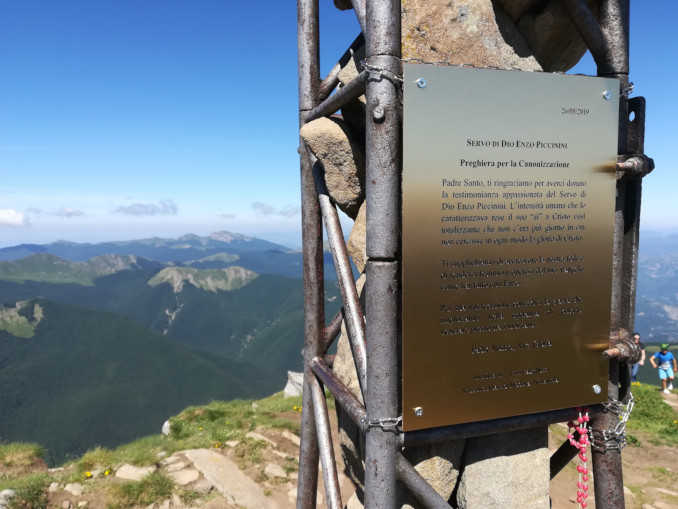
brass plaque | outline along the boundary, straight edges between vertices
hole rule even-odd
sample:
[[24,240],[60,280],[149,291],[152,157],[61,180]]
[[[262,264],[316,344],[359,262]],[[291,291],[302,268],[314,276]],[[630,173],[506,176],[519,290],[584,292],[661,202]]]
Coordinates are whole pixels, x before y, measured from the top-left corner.
[[609,339],[619,88],[618,80],[588,77],[412,64],[404,64],[403,277],[402,401],[404,431],[532,413],[605,401],[607,397],[608,364],[601,355]]

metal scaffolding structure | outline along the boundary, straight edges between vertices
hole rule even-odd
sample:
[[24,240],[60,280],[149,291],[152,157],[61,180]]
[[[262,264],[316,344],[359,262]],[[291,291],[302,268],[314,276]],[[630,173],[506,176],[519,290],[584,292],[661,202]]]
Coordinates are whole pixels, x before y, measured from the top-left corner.
[[[401,448],[564,422],[577,417],[573,408],[404,433],[392,421],[399,413],[399,310],[401,294],[399,273],[402,152],[402,105],[399,100],[401,83],[393,77],[402,76],[400,0],[350,0],[362,31],[324,80],[319,75],[319,0],[298,0],[299,126],[334,113],[343,105],[365,93],[366,99],[366,187],[367,219],[365,321],[359,301],[336,208],[328,195],[321,167],[304,143],[300,141],[302,203],[305,336],[304,345],[304,385],[297,509],[315,509],[320,460],[328,508],[342,508],[324,388],[332,392],[337,403],[365,435],[365,508],[396,508],[396,480],[403,484],[426,508],[450,507],[402,455]],[[598,76],[619,78],[622,92],[620,100],[612,303],[609,391],[610,400],[625,400],[631,382],[623,358],[624,344],[616,345],[620,329],[633,330],[642,178],[653,169],[653,162],[644,155],[645,99],[629,97],[629,0],[601,0],[597,18],[584,0],[561,0],[596,62]],[[624,507],[621,449],[593,450],[596,507],[602,509]],[[346,324],[365,407],[333,373],[327,350],[338,335],[342,319]],[[323,286],[323,223],[330,244],[344,306],[326,328]],[[365,44],[367,68],[348,84],[337,89],[339,69],[351,58],[351,51]],[[619,417],[601,405],[592,409],[592,425],[598,429],[614,429]],[[579,452],[569,445],[558,450],[551,459],[552,477]]]

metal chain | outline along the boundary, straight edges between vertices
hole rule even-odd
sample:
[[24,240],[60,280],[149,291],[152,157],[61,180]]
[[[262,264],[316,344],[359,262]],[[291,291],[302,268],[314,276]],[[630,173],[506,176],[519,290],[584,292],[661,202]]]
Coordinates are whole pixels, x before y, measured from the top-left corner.
[[626,446],[626,425],[634,405],[634,399],[632,393],[629,392],[629,399],[628,403],[624,405],[619,401],[611,401],[602,404],[606,410],[619,416],[619,420],[614,430],[599,430],[590,426],[591,447],[597,451],[616,450],[620,451]]
[[394,418],[378,419],[373,419],[363,418],[362,422],[366,431],[369,431],[370,428],[380,428],[386,431],[400,432],[400,427],[402,423],[402,416]]

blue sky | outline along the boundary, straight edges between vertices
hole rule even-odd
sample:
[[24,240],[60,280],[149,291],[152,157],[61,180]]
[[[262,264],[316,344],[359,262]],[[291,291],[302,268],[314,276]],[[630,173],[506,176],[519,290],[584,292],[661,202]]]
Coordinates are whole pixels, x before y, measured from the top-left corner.
[[[207,234],[222,229],[300,245],[297,112],[296,23],[295,1],[230,2],[223,0],[67,0],[0,0],[0,247],[22,243],[45,243],[60,239],[79,241],[123,240],[152,236],[175,237],[185,233]],[[643,228],[678,232],[678,208],[672,195],[678,184],[678,172],[673,170],[675,134],[672,121],[678,110],[673,65],[678,40],[672,22],[678,18],[678,1],[658,0],[632,4],[631,80],[648,102],[646,153],[655,159],[657,170],[644,181]],[[326,73],[359,31],[352,12],[337,12],[330,0],[321,0],[321,68]],[[587,57],[574,71],[595,74],[595,68]]]

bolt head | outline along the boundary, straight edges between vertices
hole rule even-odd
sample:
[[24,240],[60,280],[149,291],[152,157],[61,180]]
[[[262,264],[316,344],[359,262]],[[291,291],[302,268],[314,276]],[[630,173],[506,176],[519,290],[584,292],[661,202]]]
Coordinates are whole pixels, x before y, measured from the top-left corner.
[[426,86],[426,80],[423,78],[419,78],[416,83],[419,88],[425,88]]
[[609,100],[612,96],[611,92],[609,90],[605,90],[603,93],[603,95],[604,99]]
[[595,384],[597,385],[593,385],[593,390],[595,394],[599,394],[603,391],[602,390],[600,386],[600,385]]
[[424,412],[423,413],[423,409],[420,407],[416,407],[414,410],[415,415],[418,417],[422,417]]

